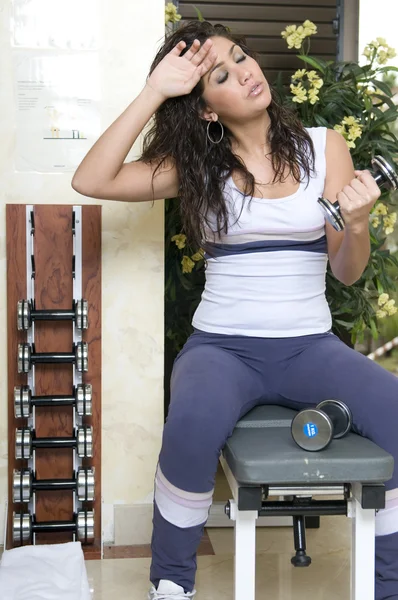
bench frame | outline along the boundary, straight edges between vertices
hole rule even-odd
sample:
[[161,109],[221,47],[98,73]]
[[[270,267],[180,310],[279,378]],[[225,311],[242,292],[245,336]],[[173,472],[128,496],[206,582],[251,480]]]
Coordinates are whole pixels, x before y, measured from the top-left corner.
[[[266,504],[262,503],[264,487],[271,496],[273,490],[282,503],[285,497],[321,495],[341,495],[344,490],[349,491],[346,503],[346,515],[352,519],[351,568],[351,600],[374,600],[375,542],[375,514],[377,508],[384,508],[385,498],[385,485],[380,483],[370,484],[343,482],[339,485],[296,485],[288,486],[284,484],[271,486],[267,483],[263,485],[242,485],[235,478],[223,454],[221,454],[220,461],[230,487],[233,497],[224,508],[228,517],[234,521],[235,543],[234,574],[234,600],[255,600],[256,521]],[[251,492],[249,501],[244,500],[243,490]],[[342,514],[321,512],[318,514]],[[288,511],[282,514],[289,515]]]

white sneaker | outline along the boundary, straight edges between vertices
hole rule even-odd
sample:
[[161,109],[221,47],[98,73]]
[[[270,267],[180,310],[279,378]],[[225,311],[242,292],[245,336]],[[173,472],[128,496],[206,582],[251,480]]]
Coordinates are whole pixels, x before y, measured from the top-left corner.
[[180,586],[171,581],[167,580],[160,580],[157,591],[153,585],[148,595],[148,600],[185,600],[192,597],[196,594],[196,590],[189,592],[185,593],[183,587]]

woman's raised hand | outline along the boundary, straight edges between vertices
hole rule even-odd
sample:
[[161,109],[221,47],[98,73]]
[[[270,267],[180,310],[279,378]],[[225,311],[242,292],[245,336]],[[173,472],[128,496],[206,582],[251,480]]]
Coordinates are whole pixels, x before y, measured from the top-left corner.
[[162,60],[153,71],[148,80],[147,83],[152,89],[161,95],[164,99],[185,95],[190,93],[197,84],[202,76],[207,73],[214,64],[217,58],[217,53],[213,47],[213,43],[211,39],[207,39],[201,47],[199,40],[195,39],[188,51],[183,56],[179,56],[186,46],[185,41],[180,41]]

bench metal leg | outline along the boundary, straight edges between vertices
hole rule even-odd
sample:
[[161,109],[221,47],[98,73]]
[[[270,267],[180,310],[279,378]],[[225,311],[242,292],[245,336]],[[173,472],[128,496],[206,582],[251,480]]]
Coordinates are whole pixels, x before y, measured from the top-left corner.
[[230,517],[235,523],[235,547],[234,580],[234,600],[255,600],[255,569],[256,547],[256,520],[258,516],[258,511],[239,511],[234,500],[230,500],[230,504],[231,512]]
[[360,502],[354,495],[350,501],[351,507],[352,529],[351,580],[351,600],[374,600],[375,572],[375,510],[369,509],[362,509]]

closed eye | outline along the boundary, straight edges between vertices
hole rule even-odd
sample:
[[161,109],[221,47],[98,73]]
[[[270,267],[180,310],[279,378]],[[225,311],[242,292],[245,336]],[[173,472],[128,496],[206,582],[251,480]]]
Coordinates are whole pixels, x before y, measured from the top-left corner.
[[[217,83],[220,84],[224,83],[228,78],[228,72],[226,72],[224,76],[219,79],[217,79]],[[246,56],[244,55],[235,61],[237,62],[235,63],[239,63],[244,61],[245,59],[246,61]]]

